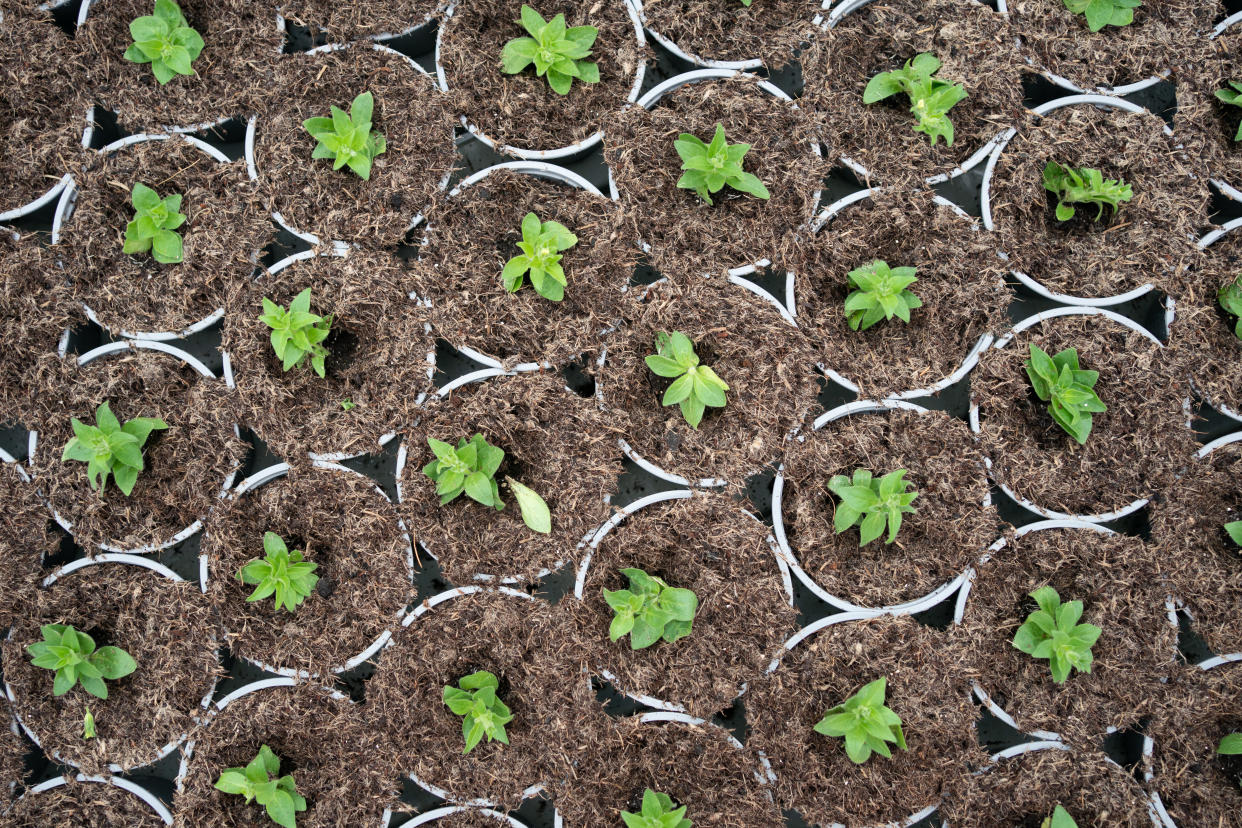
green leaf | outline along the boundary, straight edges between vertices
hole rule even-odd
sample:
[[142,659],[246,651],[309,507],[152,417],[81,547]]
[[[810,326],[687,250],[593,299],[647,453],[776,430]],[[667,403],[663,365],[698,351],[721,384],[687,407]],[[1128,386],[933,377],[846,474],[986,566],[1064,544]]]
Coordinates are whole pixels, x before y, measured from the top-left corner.
[[92,654],[90,661],[102,674],[103,678],[110,680],[117,680],[134,672],[137,668],[137,663],[126,651],[114,646],[106,646],[100,648]]
[[1242,754],[1242,733],[1231,733],[1222,738],[1217,749],[1217,753],[1223,755],[1235,755]]
[[1234,521],[1224,525],[1224,529],[1232,541],[1238,546],[1242,546],[1242,521]]
[[529,528],[538,533],[548,534],[551,530],[550,512],[546,503],[539,494],[510,477],[505,477],[518,503],[524,521]]

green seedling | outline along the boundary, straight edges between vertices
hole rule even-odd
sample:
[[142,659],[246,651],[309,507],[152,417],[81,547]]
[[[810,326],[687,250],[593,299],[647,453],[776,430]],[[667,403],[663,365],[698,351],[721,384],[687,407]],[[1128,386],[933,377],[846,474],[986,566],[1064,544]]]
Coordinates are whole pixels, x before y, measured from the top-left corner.
[[1101,221],[1105,205],[1111,208],[1114,215],[1120,204],[1131,200],[1133,196],[1132,187],[1122,179],[1105,179],[1098,169],[1084,167],[1075,168],[1048,161],[1043,172],[1043,184],[1045,189],[1058,197],[1055,213],[1057,221],[1067,221],[1075,216],[1076,210],[1071,204],[1094,204],[1099,206],[1094,221]]
[[1234,333],[1237,338],[1242,340],[1242,276],[1240,276],[1231,283],[1221,288],[1218,293],[1218,300],[1222,309],[1235,318]]
[[1107,407],[1093,390],[1098,380],[1098,371],[1080,370],[1076,349],[1068,348],[1051,357],[1043,349],[1033,343],[1029,345],[1030,357],[1024,364],[1033,389],[1040,400],[1049,403],[1049,410],[1055,422],[1081,445],[1085,443],[1092,429],[1093,414],[1107,412]]
[[459,688],[447,684],[443,689],[443,701],[455,715],[463,717],[464,754],[470,753],[486,735],[488,742],[497,741],[507,745],[509,741],[504,726],[514,718],[509,709],[496,695],[499,684],[497,677],[489,671],[478,671],[459,680]]
[[189,26],[177,3],[172,0],[155,0],[153,15],[138,17],[131,22],[129,28],[133,42],[123,54],[123,59],[140,64],[149,63],[159,84],[163,85],[172,80],[175,75],[194,75],[192,64],[199,56],[205,44],[198,32]]
[[524,216],[521,226],[522,240],[516,244],[522,253],[510,259],[502,270],[501,278],[507,292],[517,292],[524,284],[528,274],[532,285],[541,296],[555,302],[562,301],[567,281],[561,262],[562,252],[576,246],[578,238],[563,225],[554,221],[543,222],[531,211]]
[[[459,439],[457,446],[429,437],[428,443],[437,458],[424,466],[423,473],[434,482],[442,505],[449,503],[463,493],[483,505],[503,511],[505,504],[500,498],[498,484],[494,476],[505,456],[504,451],[487,443],[481,434],[476,433],[470,440]],[[524,522],[533,531],[546,534],[551,532],[550,509],[539,494],[510,477],[505,479],[516,499]]]
[[655,342],[656,354],[644,357],[647,367],[658,376],[674,379],[662,398],[662,406],[679,405],[684,418],[691,427],[697,429],[706,407],[726,407],[727,401],[725,393],[730,387],[709,367],[701,364],[689,338],[679,332],[657,332]]
[[506,43],[502,50],[502,72],[515,75],[534,63],[537,76],[546,78],[550,87],[559,95],[567,95],[575,79],[588,84],[599,83],[600,73],[597,64],[588,60],[599,30],[592,26],[567,27],[564,14],[557,14],[550,22],[528,5],[523,5],[519,22],[530,36],[517,38]]
[[[649,788],[644,790],[640,813],[621,812],[621,816],[626,828],[692,828],[693,822],[685,817],[687,807],[676,808],[672,800],[668,795],[655,792]],[[743,0],[748,6],[750,0]]]
[[182,203],[182,195],[174,194],[161,198],[156,191],[141,183],[135,183],[131,191],[131,203],[135,211],[135,216],[126,226],[122,252],[130,255],[150,251],[157,262],[169,264],[182,262],[183,258],[183,241],[181,235],[174,231],[186,221],[186,216],[179,211]]
[[891,320],[894,316],[908,323],[910,319],[910,311],[922,306],[922,301],[907,288],[917,281],[915,267],[890,268],[886,261],[876,260],[849,272],[848,283],[852,290],[845,299],[844,310],[850,328],[855,331],[867,329],[882,319]]
[[761,180],[743,169],[743,160],[752,145],[743,143],[728,145],[723,125],[718,123],[710,144],[689,133],[683,133],[673,143],[682,161],[683,174],[677,182],[677,188],[694,190],[703,201],[710,206],[714,203],[709,194],[719,192],[725,185],[764,200],[771,198],[769,192]]
[[954,127],[947,114],[952,107],[969,95],[961,84],[952,83],[932,76],[941,68],[941,61],[930,53],[922,53],[907,62],[902,69],[878,73],[868,83],[863,92],[863,103],[870,105],[900,93],[906,94],[911,104],[911,112],[917,121],[912,130],[928,135],[933,147],[942,136],[948,146],[952,146],[954,138]]
[[845,737],[847,755],[854,764],[864,764],[874,752],[891,759],[891,752],[887,743],[892,742],[903,751],[907,749],[900,717],[885,705],[886,678],[879,678],[865,685],[845,702],[830,709],[814,727],[815,732],[833,738]]
[[[1219,89],[1215,92],[1215,96],[1225,104],[1242,107],[1242,81],[1232,80],[1228,82],[1228,88]],[[1240,123],[1237,131],[1234,137],[1234,142],[1242,141],[1242,123]]]
[[1142,6],[1142,0],[1063,0],[1066,9],[1075,14],[1083,14],[1091,32],[1098,32],[1106,26],[1123,27],[1133,23],[1133,9]]
[[88,740],[96,738],[95,718],[87,706],[85,713],[83,724],[83,739]]
[[213,787],[227,794],[244,796],[246,803],[256,801],[265,807],[267,815],[271,821],[285,828],[296,828],[296,813],[307,810],[307,802],[297,791],[293,774],[279,776],[280,760],[265,743],[256,756],[247,766],[230,768],[222,772]]
[[1242,548],[1242,521],[1235,521],[1224,524],[1224,529],[1232,541]]
[[901,526],[904,514],[918,511],[911,504],[920,494],[916,491],[907,491],[911,484],[903,479],[907,471],[900,468],[876,480],[868,469],[856,469],[851,479],[841,474],[830,478],[828,488],[839,498],[834,517],[834,529],[838,534],[844,532],[856,524],[860,525],[860,546],[864,546],[882,536],[887,525],[888,531],[887,543],[891,544],[896,538]]
[[329,336],[333,315],[319,316],[310,312],[311,288],[306,288],[293,299],[287,310],[266,297],[262,299],[263,313],[259,319],[272,329],[271,343],[277,358],[281,360],[284,372],[300,364],[309,356],[313,370],[321,378],[325,377],[325,360],[329,355],[328,349],[322,344]]
[[1090,674],[1093,660],[1091,649],[1101,635],[1102,629],[1090,624],[1079,624],[1083,609],[1082,601],[1070,601],[1062,603],[1056,590],[1050,586],[1044,586],[1031,593],[1039,608],[1031,613],[1014,636],[1013,646],[1037,659],[1049,659],[1053,682],[1060,684],[1066,681],[1072,669]]
[[333,169],[338,170],[346,166],[363,180],[369,180],[374,158],[386,152],[386,139],[381,133],[371,131],[374,99],[370,91],[359,94],[353,101],[348,114],[335,105],[330,106],[331,117],[312,117],[303,122],[304,128],[318,142],[312,154],[313,159],[334,159]]
[[138,475],[144,468],[142,449],[152,431],[168,429],[168,425],[160,418],[138,417],[122,425],[111,411],[108,403],[104,402],[96,410],[96,426],[87,425],[75,418],[70,421],[75,435],[66,445],[62,455],[62,462],[71,460],[87,463],[87,475],[92,489],[102,492],[111,473],[121,493],[127,496],[132,492]]
[[311,593],[320,579],[314,573],[319,565],[304,561],[303,552],[299,550],[289,551],[283,539],[275,533],[268,531],[263,536],[265,558],[255,558],[236,572],[236,578],[244,584],[258,586],[248,598],[247,602],[256,602],[275,594],[275,610],[279,611],[282,606],[291,614]]
[[[113,646],[96,647],[94,640],[88,635],[69,625],[50,624],[41,626],[43,640],[26,646],[26,650],[33,666],[55,671],[53,694],[58,697],[67,693],[79,682],[86,693],[101,699],[108,699],[108,690],[104,680],[117,680],[134,672],[138,664],[124,649]],[[93,717],[86,722],[93,729]]]
[[1217,754],[1222,755],[1237,755],[1242,754],[1242,733],[1230,733],[1222,738],[1217,748]]
[[355,408],[357,404],[348,399],[344,399],[346,400],[342,400],[340,404],[343,411],[347,412]]
[[1065,808],[1058,804],[1054,809],[1052,814],[1041,822],[1041,828],[1077,828],[1077,823],[1065,809]]
[[649,575],[640,569],[628,568],[619,571],[629,578],[629,588],[615,591],[603,589],[603,597],[614,613],[609,632],[610,641],[615,641],[629,633],[631,649],[638,650],[651,646],[661,639],[671,643],[690,634],[694,617],[698,607],[698,599],[694,592],[688,589],[671,587],[661,578]]

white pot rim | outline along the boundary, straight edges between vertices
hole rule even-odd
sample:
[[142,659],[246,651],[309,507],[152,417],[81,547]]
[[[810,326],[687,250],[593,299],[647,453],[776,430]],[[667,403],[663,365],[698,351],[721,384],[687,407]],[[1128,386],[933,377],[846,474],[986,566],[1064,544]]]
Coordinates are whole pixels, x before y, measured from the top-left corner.
[[45,206],[61,196],[62,192],[74,181],[71,173],[64,173],[59,180],[41,195],[24,204],[0,213],[0,222],[10,221],[30,214]]
[[676,57],[684,61],[699,67],[711,69],[740,70],[747,70],[761,67],[764,62],[759,58],[752,58],[737,60],[717,60],[705,58],[693,53],[684,50],[671,40],[649,27],[643,6],[643,0],[624,0],[636,15],[640,25],[654,40]]
[[[415,816],[410,820],[401,824],[399,828],[415,828],[436,822],[445,817],[461,813],[473,813],[493,819],[512,828],[527,828],[524,824],[511,816],[489,808],[472,808],[461,805],[452,805],[434,809]],[[387,827],[393,815],[392,810],[387,809],[380,825]]]
[[[79,782],[109,784],[136,796],[152,809],[165,825],[173,825],[172,815],[168,808],[149,790],[127,779],[117,776],[102,777],[98,776],[89,776],[80,773],[75,775],[75,780]],[[61,775],[38,784],[29,789],[23,796],[39,793],[66,785],[68,781],[65,776]]]

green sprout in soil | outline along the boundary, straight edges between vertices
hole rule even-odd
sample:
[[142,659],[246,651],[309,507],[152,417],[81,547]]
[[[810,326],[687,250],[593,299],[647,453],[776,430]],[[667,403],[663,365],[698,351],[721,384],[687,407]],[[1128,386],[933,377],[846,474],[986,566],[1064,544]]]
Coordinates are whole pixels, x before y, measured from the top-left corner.
[[159,84],[164,85],[176,75],[194,75],[192,64],[199,56],[205,44],[198,32],[189,26],[177,3],[172,0],[155,0],[153,15],[138,17],[131,22],[129,28],[133,42],[123,54],[123,59],[140,64],[149,63]]
[[856,469],[851,479],[841,474],[830,478],[828,488],[839,498],[834,517],[834,530],[839,534],[858,524],[860,528],[860,547],[880,538],[888,528],[887,543],[891,544],[896,538],[902,524],[903,514],[918,511],[911,504],[919,495],[917,491],[906,491],[912,485],[903,479],[907,471],[900,468],[876,480],[868,469]]
[[293,774],[279,776],[280,760],[265,743],[248,766],[229,768],[222,772],[215,783],[214,788],[228,794],[245,796],[246,804],[255,801],[264,806],[271,821],[285,828],[296,828],[296,813],[307,810],[307,801],[297,792]]
[[1062,603],[1056,590],[1050,586],[1044,586],[1031,593],[1039,608],[1031,613],[1014,636],[1013,646],[1037,659],[1049,659],[1053,682],[1060,684],[1066,681],[1072,669],[1090,674],[1093,660],[1091,649],[1101,635],[1102,629],[1090,624],[1079,624],[1083,609],[1082,601],[1070,601]]
[[932,76],[941,68],[941,61],[930,53],[923,53],[906,62],[903,69],[878,73],[868,82],[863,94],[863,103],[870,105],[900,93],[905,93],[911,104],[911,111],[917,121],[912,130],[928,135],[933,147],[942,136],[948,146],[952,146],[954,138],[954,127],[947,114],[952,107],[969,95],[961,84],[952,83]]
[[1235,521],[1224,524],[1224,529],[1232,541],[1242,548],[1242,521]]
[[527,212],[521,223],[522,240],[516,244],[522,253],[510,259],[503,269],[501,276],[505,288],[509,293],[517,292],[524,284],[528,274],[532,285],[539,294],[550,301],[562,301],[567,280],[561,263],[562,252],[576,246],[578,238],[563,225],[554,221],[543,222],[532,212]]
[[575,79],[588,84],[599,83],[600,75],[598,64],[588,61],[599,30],[592,26],[567,27],[564,14],[558,14],[549,22],[528,5],[523,5],[519,22],[530,36],[517,38],[506,43],[502,51],[502,71],[507,74],[518,74],[533,63],[538,77],[546,77],[550,87],[559,95],[567,95]]
[[1098,380],[1098,371],[1080,370],[1076,348],[1066,348],[1053,357],[1033,343],[1029,345],[1030,359],[1023,362],[1034,391],[1040,400],[1049,404],[1049,410],[1055,422],[1080,444],[1085,444],[1092,428],[1093,414],[1107,412],[1107,407],[1093,390]]
[[1052,814],[1041,822],[1041,828],[1077,828],[1077,823],[1064,807],[1058,804],[1054,809]]
[[[621,816],[626,828],[692,828],[693,822],[685,817],[687,807],[676,808],[671,798],[667,795],[647,788],[644,792],[639,813],[622,812]],[[743,0],[748,6],[750,0]]]
[[[1214,94],[1218,99],[1226,104],[1235,106],[1242,107],[1242,81],[1230,80],[1228,83],[1229,88],[1218,89]],[[1240,123],[1237,131],[1234,137],[1234,142],[1242,141],[1242,123]]]
[[[503,450],[487,443],[481,434],[476,433],[470,440],[459,439],[457,446],[429,437],[428,443],[436,457],[424,467],[423,473],[436,484],[441,506],[451,502],[464,492],[467,496],[483,505],[503,511],[505,504],[500,498],[498,484],[494,477],[505,455]],[[547,534],[551,531],[550,509],[540,495],[507,475],[505,479],[518,503],[523,520],[529,528],[538,533]]]
[[312,154],[313,159],[334,158],[333,170],[338,170],[346,166],[363,180],[370,180],[373,158],[386,152],[386,139],[382,134],[372,131],[372,119],[374,103],[373,95],[369,91],[360,94],[353,100],[348,114],[335,105],[330,106],[331,117],[312,117],[303,122],[304,128],[318,142]]
[[151,431],[168,429],[168,425],[160,418],[138,417],[122,425],[111,411],[108,403],[104,402],[96,410],[96,426],[86,425],[75,417],[70,421],[75,435],[66,445],[62,455],[62,462],[71,460],[87,463],[87,475],[92,489],[103,491],[110,473],[122,493],[127,496],[131,493],[139,473],[144,467],[142,451]]
[[771,196],[761,180],[743,169],[743,160],[750,148],[750,144],[728,144],[723,124],[717,123],[710,145],[692,134],[683,133],[673,143],[682,161],[683,174],[677,182],[677,188],[694,190],[703,201],[710,206],[714,203],[709,194],[719,192],[726,184],[735,190],[766,200]]
[[300,364],[309,356],[313,369],[321,378],[325,377],[325,360],[330,354],[323,344],[330,332],[332,316],[319,316],[310,312],[311,288],[306,288],[293,299],[287,310],[266,297],[262,299],[263,313],[259,319],[272,329],[271,342],[277,358],[281,360],[284,372]]
[[507,745],[509,741],[504,726],[514,718],[509,709],[496,695],[499,684],[497,677],[489,671],[478,671],[459,680],[459,688],[447,684],[443,689],[443,701],[455,715],[463,717],[464,754],[470,753],[486,735],[488,742],[495,740]]
[[647,367],[657,376],[674,379],[662,398],[662,406],[679,405],[686,422],[693,428],[697,429],[706,407],[725,407],[727,403],[725,392],[730,388],[710,367],[701,364],[690,339],[680,332],[657,332],[656,337],[656,354],[644,357]]
[[1242,340],[1242,276],[1239,276],[1231,283],[1220,289],[1218,293],[1218,300],[1222,309],[1235,318],[1234,333],[1237,338]]
[[95,719],[88,706],[85,712],[83,723],[83,740],[89,740],[96,737]]
[[1056,220],[1063,222],[1073,218],[1077,211],[1071,204],[1094,204],[1099,207],[1093,221],[1101,221],[1105,205],[1111,207],[1113,214],[1117,213],[1120,203],[1129,201],[1133,198],[1132,187],[1122,179],[1104,179],[1100,170],[1086,167],[1075,168],[1048,161],[1043,172],[1043,184],[1045,189],[1058,197],[1058,203],[1055,209]]
[[1219,743],[1216,752],[1219,755],[1238,755],[1242,754],[1242,733],[1230,733],[1223,737]]
[[50,624],[41,626],[43,640],[26,646],[26,650],[33,666],[55,671],[53,696],[63,696],[79,683],[87,693],[101,699],[108,699],[108,690],[104,680],[117,680],[134,672],[138,664],[124,649],[113,646],[96,647],[94,640],[88,635],[69,625]]
[[848,284],[853,289],[845,299],[844,310],[850,328],[855,331],[867,329],[882,319],[891,320],[895,316],[905,322],[910,322],[910,311],[922,306],[922,301],[907,288],[917,281],[915,267],[901,267],[891,268],[884,260],[875,260],[848,273]]
[[275,594],[275,610],[279,611],[282,606],[291,614],[311,593],[320,579],[314,573],[319,565],[304,561],[303,552],[299,550],[289,551],[285,542],[278,534],[268,531],[263,536],[265,558],[257,558],[244,565],[236,574],[236,578],[244,584],[257,586],[253,593],[247,598],[247,602],[256,602]]
[[1091,32],[1097,32],[1106,26],[1123,27],[1133,23],[1133,9],[1142,6],[1142,0],[1063,0],[1066,9],[1075,14],[1083,14]]
[[892,742],[903,751],[907,749],[900,717],[885,705],[886,678],[879,678],[865,685],[845,702],[830,709],[813,729],[820,734],[834,738],[845,737],[847,757],[856,764],[864,764],[874,752],[891,759],[891,752],[887,743]]
[[614,612],[609,632],[610,640],[615,641],[628,633],[632,651],[651,646],[661,639],[671,643],[690,634],[694,617],[698,607],[698,598],[690,589],[670,587],[662,578],[649,575],[641,569],[627,568],[619,571],[629,578],[629,588],[621,590],[602,590],[605,601]]
[[183,261],[183,241],[181,235],[174,231],[186,221],[186,216],[180,212],[183,197],[178,193],[161,198],[156,191],[141,183],[135,183],[131,191],[131,203],[135,211],[135,216],[126,226],[122,253],[131,254],[150,252],[157,262],[169,264]]
[[340,401],[340,405],[343,411],[347,412],[355,408],[357,404],[348,399]]

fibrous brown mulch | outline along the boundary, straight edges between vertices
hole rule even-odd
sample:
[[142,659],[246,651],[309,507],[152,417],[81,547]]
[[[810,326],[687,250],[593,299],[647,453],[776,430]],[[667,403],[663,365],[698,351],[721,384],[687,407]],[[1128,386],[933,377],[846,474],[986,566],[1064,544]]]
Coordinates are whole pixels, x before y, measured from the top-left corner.
[[135,795],[117,786],[96,782],[79,782],[69,774],[69,781],[65,784],[40,793],[24,795],[6,815],[12,828],[162,828],[165,824],[153,809]]
[[739,3],[722,4],[711,0],[642,0],[642,16],[649,29],[675,44],[684,52],[705,60],[728,61],[744,61],[760,59],[772,70],[780,69],[796,57],[795,49],[819,32],[812,24],[813,18],[820,14],[822,3],[815,0],[769,0],[748,7]]
[[282,0],[278,4],[279,11],[286,20],[323,34],[329,42],[342,42],[367,37],[374,38],[403,33],[422,25],[440,13],[446,3],[441,0],[354,0],[346,4],[330,0]]

